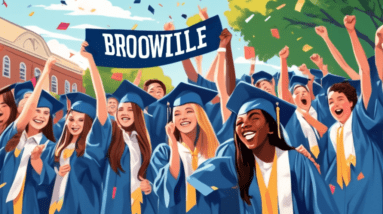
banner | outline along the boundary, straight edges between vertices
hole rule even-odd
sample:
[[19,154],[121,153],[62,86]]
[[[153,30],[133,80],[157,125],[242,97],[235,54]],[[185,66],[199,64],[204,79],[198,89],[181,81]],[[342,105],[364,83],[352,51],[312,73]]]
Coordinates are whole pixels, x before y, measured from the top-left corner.
[[90,45],[85,49],[92,54],[97,66],[120,68],[139,68],[159,66],[180,61],[207,53],[216,50],[219,46],[220,41],[219,36],[223,30],[218,15],[185,29],[172,31],[148,31],[126,30],[86,29],[86,40]]

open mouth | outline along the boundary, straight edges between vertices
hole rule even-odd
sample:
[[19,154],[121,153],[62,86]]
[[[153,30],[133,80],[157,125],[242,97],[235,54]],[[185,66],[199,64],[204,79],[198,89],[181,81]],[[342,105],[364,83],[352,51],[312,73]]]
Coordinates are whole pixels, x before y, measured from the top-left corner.
[[249,140],[253,139],[256,134],[256,132],[249,131],[244,133],[243,132],[243,136],[247,139],[246,140],[250,141]]
[[307,104],[307,100],[306,99],[302,99],[301,101],[303,105],[306,105]]
[[191,124],[191,122],[190,121],[187,121],[183,122],[179,125],[183,126],[187,126]]
[[72,128],[73,131],[76,132],[80,129],[78,128]]
[[0,117],[4,116],[3,115],[3,113],[0,113]]
[[343,113],[343,109],[336,109],[335,112],[337,115],[341,115]]
[[131,119],[128,117],[122,117],[122,121],[129,121]]
[[43,122],[43,121],[35,119],[33,121],[38,124],[42,124]]

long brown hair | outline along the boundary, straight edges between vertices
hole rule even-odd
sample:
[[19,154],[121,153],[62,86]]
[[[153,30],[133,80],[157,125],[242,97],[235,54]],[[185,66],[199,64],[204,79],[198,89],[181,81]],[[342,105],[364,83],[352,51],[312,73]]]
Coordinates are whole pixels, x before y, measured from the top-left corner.
[[[197,121],[199,128],[200,126],[199,136],[197,136],[197,142],[195,146],[200,152],[203,157],[207,159],[214,157],[215,155],[216,150],[219,145],[219,141],[218,141],[213,128],[207,115],[203,108],[197,104],[191,103],[192,108],[193,108],[196,113]],[[181,136],[180,132],[176,127],[174,134],[176,138],[176,139],[181,140]]]
[[[92,126],[93,122],[92,118],[86,114],[84,116],[84,122],[83,129],[76,143],[76,147],[75,149],[77,154],[77,158],[83,155],[85,151],[86,141],[87,136]],[[60,137],[60,141],[57,146],[55,152],[55,162],[59,162],[62,151],[70,144],[73,138],[73,136],[70,132],[66,124],[65,123],[65,127],[61,139]],[[69,118],[69,114],[74,110],[72,110],[68,112],[66,120]]]
[[[240,139],[234,130],[234,139],[236,150],[235,156],[236,162],[236,168],[241,198],[249,205],[251,205],[250,199],[249,190],[250,185],[253,180],[255,169],[255,159],[252,150],[248,149],[244,143]],[[268,134],[270,144],[282,150],[290,150],[295,149],[288,145],[284,139],[282,129],[281,132],[281,140],[278,136],[278,126],[274,118],[270,116],[267,112],[261,110],[269,126],[270,132],[273,132],[273,134]]]
[[9,90],[0,94],[0,96],[3,96],[3,101],[10,109],[10,114],[8,119],[5,123],[4,126],[5,128],[9,126],[10,124],[16,120],[17,116],[17,106],[15,102],[14,97],[11,91]]
[[[42,129],[40,130],[47,139],[53,142],[56,142],[53,131],[53,122],[52,115],[50,115],[47,125]],[[5,147],[6,152],[9,152],[14,150],[17,146],[19,142],[23,131],[20,131],[11,138],[8,142]],[[25,131],[28,132],[29,124],[26,127]]]
[[118,117],[118,110],[116,113],[116,121],[112,121],[112,140],[108,150],[107,158],[109,158],[110,165],[113,170],[119,175],[119,171],[125,172],[121,165],[121,158],[125,149],[126,145],[123,136],[123,128],[126,132],[135,130],[138,133],[137,138],[142,157],[142,163],[137,176],[139,178],[140,177],[146,178],[146,171],[150,163],[151,154],[152,152],[149,134],[146,129],[144,114],[141,108],[135,103],[132,103],[131,102],[134,116],[134,123],[129,127],[123,127],[118,125],[119,122]]

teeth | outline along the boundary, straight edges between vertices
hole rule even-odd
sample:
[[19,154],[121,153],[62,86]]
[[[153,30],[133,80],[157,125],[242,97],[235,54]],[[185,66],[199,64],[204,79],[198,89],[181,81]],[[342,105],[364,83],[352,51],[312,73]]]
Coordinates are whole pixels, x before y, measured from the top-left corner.
[[129,118],[125,117],[121,119],[124,121],[127,121],[131,119]]
[[38,120],[34,120],[35,123],[42,123],[43,121]]
[[190,122],[185,122],[181,123],[181,126],[185,126],[190,124]]
[[78,131],[80,129],[78,128],[72,128],[73,131]]
[[254,138],[255,134],[256,133],[248,135],[245,136],[246,140],[250,140]]

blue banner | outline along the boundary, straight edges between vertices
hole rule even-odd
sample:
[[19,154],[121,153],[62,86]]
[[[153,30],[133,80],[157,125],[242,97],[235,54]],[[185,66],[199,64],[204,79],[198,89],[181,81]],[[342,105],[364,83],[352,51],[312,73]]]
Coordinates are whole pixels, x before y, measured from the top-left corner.
[[220,41],[219,36],[223,30],[218,15],[185,29],[172,31],[149,31],[125,30],[86,29],[86,40],[90,45],[85,49],[92,54],[97,66],[120,68],[139,68],[159,66],[180,61],[207,53],[216,50],[219,46]]

